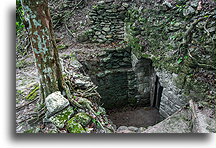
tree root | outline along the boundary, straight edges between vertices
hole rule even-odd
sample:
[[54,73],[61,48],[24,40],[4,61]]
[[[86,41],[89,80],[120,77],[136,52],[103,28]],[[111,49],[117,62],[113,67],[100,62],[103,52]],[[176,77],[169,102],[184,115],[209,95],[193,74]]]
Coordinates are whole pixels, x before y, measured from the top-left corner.
[[[194,21],[186,31],[183,37],[183,41],[179,44],[177,52],[179,53],[177,54],[181,54],[182,53],[181,49],[182,47],[186,47],[191,41],[192,36],[192,32],[195,27],[199,22],[204,20],[208,18],[206,17],[202,17]],[[187,53],[187,51],[184,51],[183,54]],[[183,48],[186,50],[187,50],[187,48]]]
[[196,65],[197,66],[201,68],[203,68],[209,70],[216,70],[216,66],[215,68],[214,66],[202,63],[200,63],[193,57],[189,51],[188,52],[189,57],[193,60],[193,61]]

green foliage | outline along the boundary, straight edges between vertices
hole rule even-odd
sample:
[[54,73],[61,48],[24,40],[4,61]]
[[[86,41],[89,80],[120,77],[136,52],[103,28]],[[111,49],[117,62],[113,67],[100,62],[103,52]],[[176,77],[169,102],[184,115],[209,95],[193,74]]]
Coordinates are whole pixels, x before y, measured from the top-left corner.
[[134,51],[139,52],[141,51],[142,47],[139,43],[139,39],[135,37],[134,37],[130,39],[129,45]]
[[61,44],[57,46],[58,50],[61,50],[69,48],[68,47],[68,45],[62,44]]
[[80,124],[75,121],[74,121],[73,117],[72,119],[70,119],[67,123],[66,129],[71,133],[85,133],[85,131],[81,124]]
[[178,64],[182,63],[183,59],[184,58],[180,57],[177,62]]
[[24,22],[24,12],[22,8],[21,1],[20,0],[16,0],[16,31],[17,33],[23,29],[24,27],[23,20]]

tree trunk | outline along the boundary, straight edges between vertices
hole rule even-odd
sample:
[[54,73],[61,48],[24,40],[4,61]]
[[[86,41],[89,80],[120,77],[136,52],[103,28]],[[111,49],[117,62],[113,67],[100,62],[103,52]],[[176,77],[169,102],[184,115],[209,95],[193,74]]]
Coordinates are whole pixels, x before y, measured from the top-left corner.
[[46,97],[53,92],[57,91],[61,91],[65,96],[64,80],[63,79],[61,66],[55,40],[50,13],[48,7],[48,0],[24,0],[22,3],[23,8],[25,12],[26,18],[28,20],[29,24],[29,33],[32,47],[35,59],[36,66],[38,71],[40,83],[40,87],[41,93],[40,91],[42,102],[43,102]]

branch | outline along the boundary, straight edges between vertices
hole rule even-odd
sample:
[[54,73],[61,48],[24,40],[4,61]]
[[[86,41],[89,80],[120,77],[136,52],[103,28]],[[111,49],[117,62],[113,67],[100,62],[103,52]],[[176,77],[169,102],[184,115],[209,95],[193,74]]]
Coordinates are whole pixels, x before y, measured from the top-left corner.
[[192,62],[196,62],[195,63],[198,67],[210,70],[216,70],[216,66],[215,68],[214,66],[202,63],[200,63],[193,57],[189,51],[188,52],[189,57],[194,61]]
[[[194,21],[186,31],[183,37],[183,41],[179,44],[178,49],[179,50],[177,50],[179,54],[181,53],[181,49],[182,45],[184,48],[186,45],[190,43],[192,34],[192,31],[199,22],[205,20],[206,18],[207,17],[203,17],[201,18],[200,18]],[[184,53],[186,53],[185,51]]]

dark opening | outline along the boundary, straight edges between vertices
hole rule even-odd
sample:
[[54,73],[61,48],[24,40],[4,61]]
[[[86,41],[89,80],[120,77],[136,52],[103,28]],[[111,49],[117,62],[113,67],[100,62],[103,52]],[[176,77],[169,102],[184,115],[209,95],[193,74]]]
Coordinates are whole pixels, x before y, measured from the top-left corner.
[[[155,125],[163,119],[159,112],[160,103],[163,89],[159,82],[159,78],[155,75],[150,59],[144,59],[137,61],[134,67],[132,67],[132,60],[129,55],[124,52],[111,51],[113,52],[108,54],[113,56],[110,58],[105,59],[103,58],[99,61],[107,61],[96,64],[90,61],[86,62],[84,67],[89,67],[91,68],[86,68],[87,72],[92,80],[94,84],[98,86],[97,90],[101,97],[100,102],[107,112],[109,118],[117,127],[124,126],[146,127]],[[150,81],[150,80],[153,75],[156,77],[154,82]],[[152,88],[152,96],[150,91]],[[110,56],[106,55],[105,58]],[[148,104],[145,102],[149,102]]]
[[125,126],[145,127],[146,127],[154,125],[163,120],[163,118],[160,114],[159,111],[163,88],[160,83],[159,81],[159,77],[155,75],[155,79],[154,90],[153,89],[154,95],[152,105],[148,107],[140,107],[142,106],[136,107],[126,107],[115,109],[108,110],[108,113],[109,117],[117,127],[124,125]]
[[158,76],[156,76],[155,87],[155,93],[153,103],[153,107],[154,107],[159,110],[160,106],[160,103],[162,94],[163,88],[160,84]]

